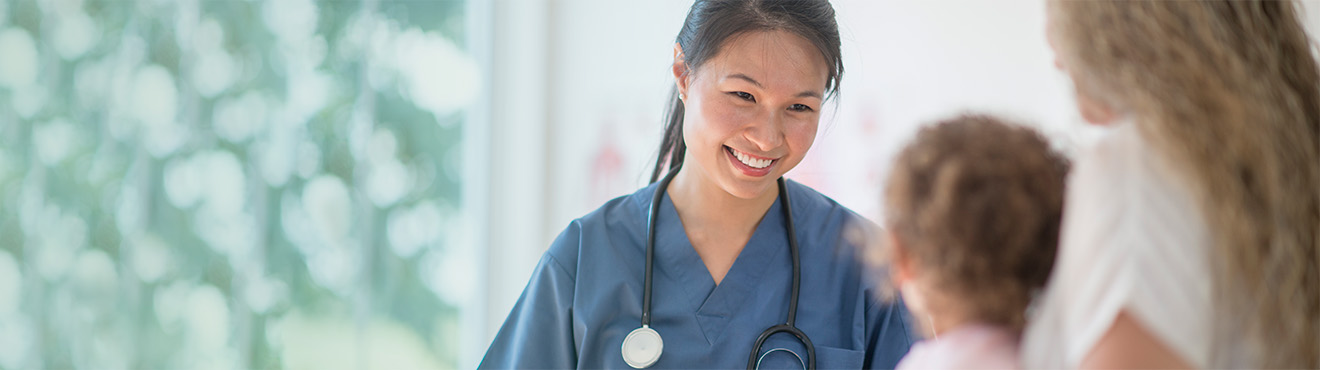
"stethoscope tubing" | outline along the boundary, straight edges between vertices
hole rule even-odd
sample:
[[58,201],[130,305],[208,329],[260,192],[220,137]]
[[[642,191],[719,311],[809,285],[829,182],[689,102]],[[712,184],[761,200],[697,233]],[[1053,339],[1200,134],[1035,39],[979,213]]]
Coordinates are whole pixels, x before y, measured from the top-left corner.
[[[791,209],[791,205],[784,178],[780,176],[777,180],[779,197],[782,201],[786,227],[788,236],[793,275],[787,323],[774,326],[762,332],[758,338],[750,355],[747,368],[754,369],[759,361],[757,355],[765,341],[773,334],[781,332],[788,332],[800,340],[807,349],[807,369],[816,370],[814,346],[807,335],[795,326],[795,320],[799,297],[801,271],[799,249]],[[642,315],[641,322],[643,327],[649,327],[651,320],[650,316],[655,238],[659,206],[669,185],[681,167],[675,167],[663,178],[656,189],[648,211],[646,250],[646,263],[644,279]]]

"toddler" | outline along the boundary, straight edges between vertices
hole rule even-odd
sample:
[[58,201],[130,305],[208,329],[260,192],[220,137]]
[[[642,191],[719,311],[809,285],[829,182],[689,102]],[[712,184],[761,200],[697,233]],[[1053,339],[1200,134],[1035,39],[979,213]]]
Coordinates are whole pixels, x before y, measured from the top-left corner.
[[1064,195],[1065,178],[1069,165],[1065,157],[1051,149],[1047,141],[1034,130],[983,115],[962,115],[921,129],[914,140],[897,156],[885,189],[885,251],[894,283],[928,339],[915,345],[898,365],[898,369],[1019,368],[1018,343],[1028,304],[1046,282],[1055,259]]

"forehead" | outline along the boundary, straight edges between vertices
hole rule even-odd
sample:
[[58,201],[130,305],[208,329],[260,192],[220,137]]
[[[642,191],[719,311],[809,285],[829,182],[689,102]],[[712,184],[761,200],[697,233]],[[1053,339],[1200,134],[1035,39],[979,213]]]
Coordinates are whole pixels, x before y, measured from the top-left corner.
[[707,72],[718,80],[733,74],[746,74],[769,88],[776,87],[790,89],[795,93],[800,90],[823,92],[829,71],[827,63],[818,48],[802,37],[787,31],[774,30],[747,32],[730,37],[720,49],[719,53],[706,62],[698,73]]

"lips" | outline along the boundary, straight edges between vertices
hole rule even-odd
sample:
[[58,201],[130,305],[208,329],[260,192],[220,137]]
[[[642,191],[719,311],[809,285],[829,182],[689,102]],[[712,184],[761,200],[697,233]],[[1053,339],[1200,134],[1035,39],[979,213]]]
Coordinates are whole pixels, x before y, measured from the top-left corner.
[[724,146],[725,150],[731,160],[730,162],[739,170],[746,175],[754,177],[761,177],[770,173],[773,167],[779,159],[762,157],[743,152],[728,146]]

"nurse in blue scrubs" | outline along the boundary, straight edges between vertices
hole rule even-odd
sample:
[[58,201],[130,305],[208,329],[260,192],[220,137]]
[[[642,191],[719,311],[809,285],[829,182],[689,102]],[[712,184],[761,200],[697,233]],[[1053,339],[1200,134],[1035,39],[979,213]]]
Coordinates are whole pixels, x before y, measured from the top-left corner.
[[[693,6],[674,46],[672,70],[677,85],[651,186],[613,200],[569,224],[543,256],[528,285],[487,352],[480,368],[808,368],[893,368],[915,339],[903,303],[879,301],[842,232],[849,224],[868,221],[803,184],[780,178],[802,160],[814,141],[825,100],[835,94],[842,71],[840,40],[832,6],[826,1],[698,0]],[[766,329],[789,328],[771,335]],[[795,279],[799,288],[794,303]]]

